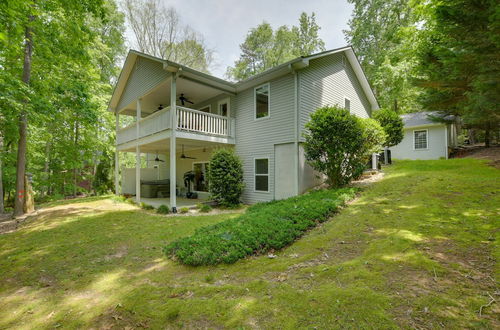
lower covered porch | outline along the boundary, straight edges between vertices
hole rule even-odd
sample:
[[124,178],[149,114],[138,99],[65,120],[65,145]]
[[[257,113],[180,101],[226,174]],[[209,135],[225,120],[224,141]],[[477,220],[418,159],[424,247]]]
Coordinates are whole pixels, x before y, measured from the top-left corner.
[[[133,197],[136,202],[140,202],[157,207],[164,205],[177,210],[184,207],[190,208],[202,203],[210,202],[208,171],[209,162],[213,151],[218,148],[230,148],[234,146],[215,142],[177,138],[175,146],[174,182],[170,181],[172,175],[170,151],[170,139],[167,138],[141,145],[130,146],[126,149],[119,150],[118,155],[119,167],[117,193],[127,196]],[[172,198],[173,185],[175,185],[175,197]]]

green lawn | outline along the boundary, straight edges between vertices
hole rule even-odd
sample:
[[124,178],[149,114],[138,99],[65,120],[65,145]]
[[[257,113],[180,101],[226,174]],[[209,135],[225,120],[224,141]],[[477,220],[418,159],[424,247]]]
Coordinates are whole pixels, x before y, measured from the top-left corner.
[[483,308],[481,317],[478,310],[490,301],[488,293],[498,300],[500,270],[496,262],[500,255],[498,246],[500,209],[500,171],[473,159],[401,162],[387,168],[384,180],[365,189],[356,200],[329,221],[312,230],[296,243],[281,251],[274,252],[276,259],[265,256],[248,258],[231,265],[192,268],[178,264],[162,255],[162,247],[177,238],[192,234],[196,228],[228,219],[235,214],[165,217],[133,208],[127,204],[115,204],[109,199],[94,199],[75,203],[53,204],[35,220],[28,223],[17,232],[0,236],[0,328],[77,328],[81,327],[108,328],[173,328],[177,327],[198,328],[439,328],[499,328],[500,301]]

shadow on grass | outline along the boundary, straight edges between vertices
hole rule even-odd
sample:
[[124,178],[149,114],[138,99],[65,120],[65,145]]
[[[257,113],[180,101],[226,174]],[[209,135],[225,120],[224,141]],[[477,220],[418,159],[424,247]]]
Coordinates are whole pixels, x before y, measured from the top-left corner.
[[[478,318],[477,309],[487,301],[483,294],[495,287],[485,279],[491,272],[491,234],[494,229],[498,202],[497,170],[466,161],[453,164],[451,170],[422,173],[421,165],[403,162],[392,167],[383,181],[366,188],[358,200],[287,248],[275,252],[276,258],[264,256],[247,258],[235,264],[212,267],[186,267],[164,257],[161,248],[173,240],[193,233],[195,229],[227,219],[233,215],[178,217],[159,217],[138,210],[106,211],[79,203],[57,213],[48,213],[18,232],[0,237],[0,327],[50,328],[107,327],[189,327],[193,328],[240,327],[326,328],[371,327],[493,327],[493,309],[482,318]],[[441,168],[449,165],[439,162],[434,166]]]

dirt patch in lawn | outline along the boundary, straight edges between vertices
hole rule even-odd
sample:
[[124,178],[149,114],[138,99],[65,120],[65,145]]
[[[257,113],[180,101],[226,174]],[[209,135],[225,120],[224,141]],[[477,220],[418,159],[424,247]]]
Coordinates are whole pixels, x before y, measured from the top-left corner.
[[[446,328],[459,320],[468,320],[460,325],[464,328],[473,327],[482,321],[487,320],[496,328],[500,328],[500,321],[496,316],[500,314],[500,287],[493,277],[495,262],[492,258],[490,248],[485,244],[484,248],[463,249],[448,241],[438,241],[434,240],[419,249],[432,260],[437,262],[440,266],[427,271],[408,267],[404,267],[388,276],[388,283],[400,304],[393,309],[396,321],[402,326],[410,326],[417,329]],[[449,302],[447,308],[437,308],[432,304],[435,299],[445,299]],[[486,307],[491,296],[497,301]],[[470,314],[464,319],[463,314]],[[475,323],[470,321],[475,319]]]
[[480,146],[482,147],[471,147],[461,151],[453,158],[472,158],[488,160],[490,161],[489,164],[494,167],[500,169],[500,146],[490,147],[488,148]]

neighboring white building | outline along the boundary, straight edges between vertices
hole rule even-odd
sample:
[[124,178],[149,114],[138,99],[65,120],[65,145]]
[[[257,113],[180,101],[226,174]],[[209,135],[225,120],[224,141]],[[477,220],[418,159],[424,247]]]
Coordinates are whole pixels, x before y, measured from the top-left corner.
[[457,146],[457,127],[455,123],[446,123],[434,121],[430,118],[440,116],[435,112],[419,112],[406,114],[401,116],[404,123],[404,137],[401,143],[395,146],[390,148],[391,152],[391,158],[396,159],[419,159],[424,160],[446,158],[447,160],[451,148]]
[[[137,200],[141,200],[141,189],[145,186],[162,185],[161,191],[154,197],[164,197],[162,203],[177,207],[177,196],[185,196],[183,174],[191,170],[195,172],[195,181],[192,188],[202,197],[207,197],[206,169],[212,150],[223,147],[233,148],[243,163],[245,188],[242,198],[247,203],[280,199],[300,194],[318,183],[315,174],[306,162],[302,147],[304,126],[313,111],[320,107],[328,105],[338,105],[346,107],[352,113],[364,118],[371,117],[372,110],[378,109],[378,104],[352,48],[345,47],[295,59],[240,82],[232,83],[166,60],[160,59],[134,51],[129,52],[108,107],[116,116],[116,192],[135,195]],[[137,159],[135,168],[120,168],[118,154],[125,152],[133,152]],[[136,121],[127,127],[120,127],[120,116],[132,116]],[[143,189],[143,195],[150,197],[152,189]]]

